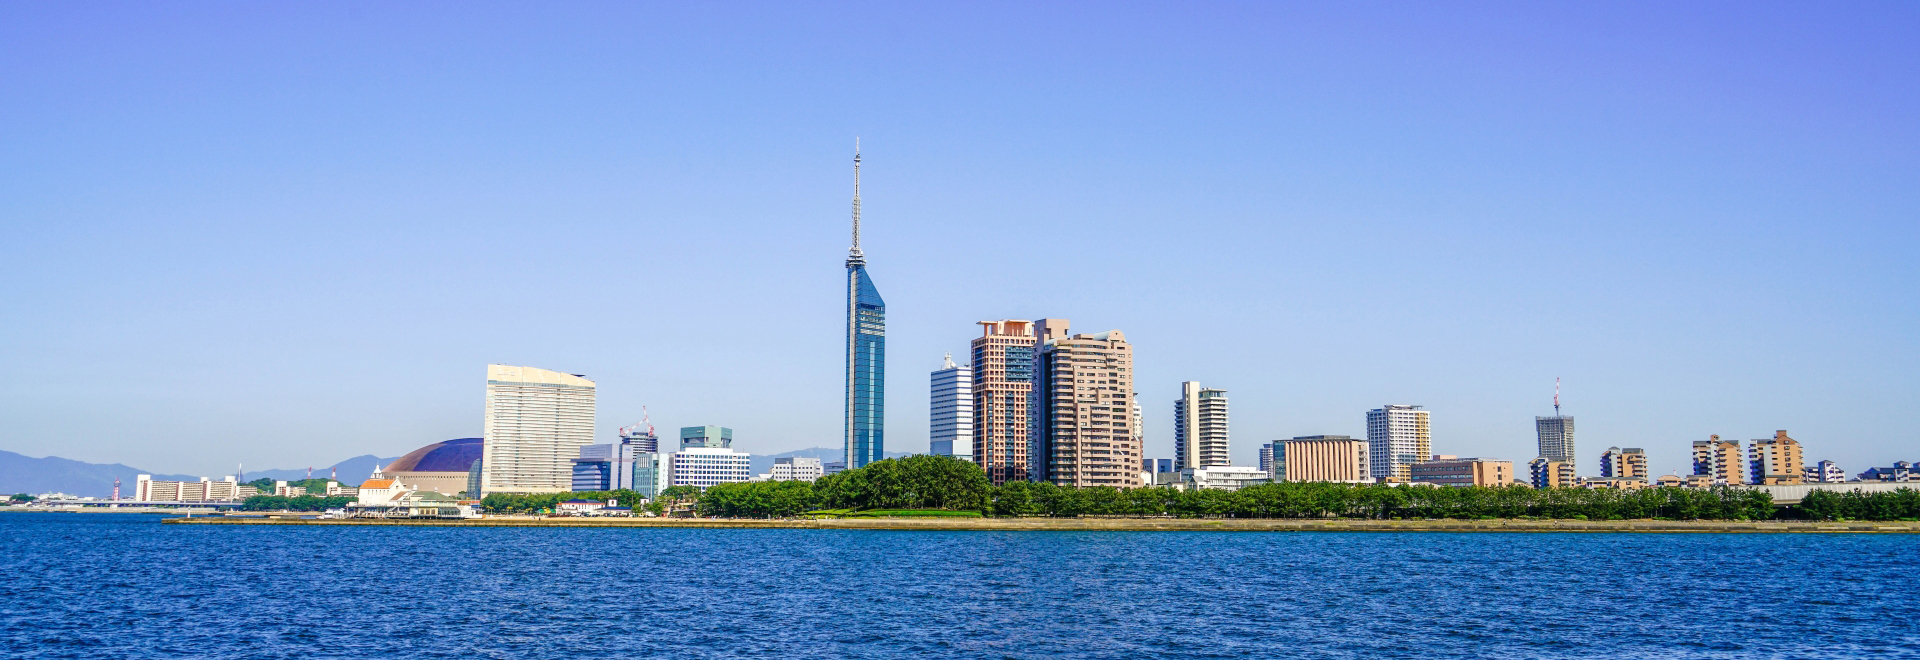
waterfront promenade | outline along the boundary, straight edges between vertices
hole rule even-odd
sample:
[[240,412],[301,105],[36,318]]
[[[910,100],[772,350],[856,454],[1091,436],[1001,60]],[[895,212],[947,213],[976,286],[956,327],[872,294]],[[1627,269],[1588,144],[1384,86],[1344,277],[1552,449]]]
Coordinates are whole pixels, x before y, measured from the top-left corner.
[[1553,520],[1369,520],[1110,518],[880,518],[846,519],[586,518],[547,518],[523,516],[495,516],[466,520],[330,520],[282,517],[213,516],[164,519],[169,524],[226,525],[413,526],[455,527],[686,528],[894,530],[943,531],[1065,531],[1422,532],[1583,532],[1706,533],[1920,533],[1920,522],[1890,521],[1836,522],[1770,521],[1664,521],[1642,520],[1610,521]]

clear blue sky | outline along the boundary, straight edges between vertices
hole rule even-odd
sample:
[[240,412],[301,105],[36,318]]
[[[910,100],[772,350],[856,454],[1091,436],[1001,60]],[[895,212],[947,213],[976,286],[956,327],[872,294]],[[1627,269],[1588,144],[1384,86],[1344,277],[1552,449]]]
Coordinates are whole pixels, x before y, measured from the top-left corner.
[[1920,238],[1920,9],[1915,3],[960,3],[142,3],[14,2],[0,5],[0,355],[15,373],[0,388],[0,449],[188,473],[318,465],[480,433],[486,363],[526,365],[585,374],[599,382],[601,438],[650,409],[657,426],[727,424],[752,452],[839,445],[849,161],[855,135],[865,143],[866,253],[890,310],[888,450],[926,451],[927,372],[968,344],[980,319],[1062,317],[1084,331],[1123,329],[1135,344],[1151,454],[1171,456],[1171,402],[1182,379],[1230,390],[1235,459],[1252,464],[1258,443],[1299,434],[1364,434],[1364,411],[1389,402],[1429,407],[1436,452],[1527,460],[1535,454],[1531,417],[1549,413],[1554,377],[1578,422],[1583,474],[1607,445],[1646,447],[1657,472],[1684,470],[1689,443],[1712,434],[1750,440],[1783,429],[1850,471],[1920,456],[1916,264]]

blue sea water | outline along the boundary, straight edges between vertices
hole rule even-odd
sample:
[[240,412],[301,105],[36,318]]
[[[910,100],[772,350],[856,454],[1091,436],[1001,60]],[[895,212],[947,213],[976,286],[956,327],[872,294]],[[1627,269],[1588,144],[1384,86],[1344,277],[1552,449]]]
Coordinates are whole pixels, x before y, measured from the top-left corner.
[[1808,658],[1920,657],[1920,535],[1855,535],[1052,532],[1043,533],[641,529],[296,527],[163,525],[150,514],[0,514],[0,650],[8,658]]

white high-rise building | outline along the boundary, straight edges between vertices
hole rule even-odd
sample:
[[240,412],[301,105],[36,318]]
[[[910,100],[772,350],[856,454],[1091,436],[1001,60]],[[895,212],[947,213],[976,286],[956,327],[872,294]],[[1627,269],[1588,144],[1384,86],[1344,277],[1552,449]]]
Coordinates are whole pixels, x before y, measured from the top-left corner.
[[573,460],[579,456],[580,448],[592,443],[595,423],[596,383],[581,376],[528,367],[488,365],[483,447],[480,480],[482,493],[537,493],[570,492]]
[[1228,401],[1225,390],[1202,388],[1197,381],[1182,382],[1181,398],[1175,401],[1175,470],[1230,465],[1228,421]]
[[972,370],[968,367],[956,365],[947,353],[942,368],[931,373],[931,405],[930,454],[967,458],[972,457],[973,423]]
[[1404,482],[1411,479],[1411,465],[1428,459],[1430,455],[1430,415],[1420,406],[1390,404],[1367,412],[1370,473],[1374,479],[1396,478]]

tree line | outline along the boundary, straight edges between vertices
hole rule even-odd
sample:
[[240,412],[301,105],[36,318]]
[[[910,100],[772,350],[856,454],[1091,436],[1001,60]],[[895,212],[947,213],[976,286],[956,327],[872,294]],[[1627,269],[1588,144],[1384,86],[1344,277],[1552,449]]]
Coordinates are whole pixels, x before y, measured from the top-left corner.
[[1901,488],[1893,492],[1863,493],[1858,491],[1838,492],[1818,490],[1808,493],[1795,508],[1796,513],[1805,518],[1815,520],[1920,520],[1920,490]]
[[[1821,519],[1895,520],[1920,518],[1920,490],[1865,494],[1816,491],[1796,507],[1776,508],[1768,492],[1736,487],[1692,488],[1660,487],[1629,490],[1568,487],[1539,489],[1517,484],[1503,487],[1313,483],[1288,482],[1257,485],[1234,491],[1059,486],[1048,482],[1011,482],[994,487],[976,464],[948,457],[920,455],[879,461],[807,482],[783,481],[720,484],[703,490],[682,485],[670,488],[645,506],[659,516],[682,510],[704,516],[752,518],[791,517],[822,510],[931,509],[978,512],[999,517],[1153,516],[1243,518],[1469,519],[1524,518],[1611,520],[1638,519],[1708,520]],[[619,499],[623,506],[638,507],[641,497],[632,491],[535,495],[490,494],[481,503],[490,512],[539,513],[567,499]]]
[[249,511],[323,511],[327,509],[344,507],[348,504],[355,502],[358,498],[347,496],[339,496],[327,497],[312,495],[293,497],[270,495],[255,495],[245,499],[240,508]]

